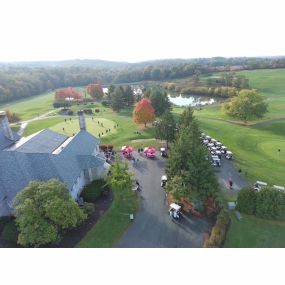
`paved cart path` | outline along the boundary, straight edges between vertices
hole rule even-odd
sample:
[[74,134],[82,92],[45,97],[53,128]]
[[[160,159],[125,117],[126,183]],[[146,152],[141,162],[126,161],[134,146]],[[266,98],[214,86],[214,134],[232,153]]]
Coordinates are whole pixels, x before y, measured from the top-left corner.
[[160,186],[160,178],[164,174],[165,160],[158,156],[153,160],[142,157],[135,152],[136,157],[140,158],[138,165],[134,167],[130,164],[130,169],[136,176],[142,187],[142,192],[138,193],[140,196],[140,208],[132,224],[124,235],[114,247],[135,248],[162,248],[195,247],[201,247],[206,236],[210,232],[211,221],[206,218],[198,218],[190,216],[184,217],[177,221],[172,221],[168,213],[168,208],[165,199],[165,192]]

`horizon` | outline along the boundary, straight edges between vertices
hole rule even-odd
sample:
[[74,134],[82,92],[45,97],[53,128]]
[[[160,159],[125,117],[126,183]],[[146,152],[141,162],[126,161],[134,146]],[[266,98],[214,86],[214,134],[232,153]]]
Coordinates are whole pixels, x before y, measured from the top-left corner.
[[113,60],[97,58],[74,58],[64,59],[52,60],[54,59],[46,60],[26,60],[4,61],[0,61],[0,64],[4,64],[31,63],[49,63],[58,62],[79,61],[98,61],[110,63],[134,64],[138,64],[142,63],[160,61],[176,61],[174,60],[180,61],[178,60],[184,61],[200,59],[205,59],[222,58],[226,59],[237,58],[280,58],[285,57],[285,53],[284,55],[271,55],[249,56],[220,56],[204,57],[182,58],[177,57],[173,58],[159,58],[146,60],[138,61],[132,61],[134,62],[123,60]]
[[0,62],[20,62],[59,61],[81,59],[100,59],[108,61],[135,63],[155,60],[224,57],[270,57],[284,54],[285,44],[281,36],[283,32],[283,16],[282,1],[272,0],[269,5],[265,3],[252,3],[245,0],[232,1],[230,6],[225,0],[191,2],[182,0],[174,1],[139,1],[123,0],[119,2],[111,0],[106,2],[86,0],[62,1],[11,0],[3,3],[1,7],[2,15],[0,19],[1,34],[0,57]]

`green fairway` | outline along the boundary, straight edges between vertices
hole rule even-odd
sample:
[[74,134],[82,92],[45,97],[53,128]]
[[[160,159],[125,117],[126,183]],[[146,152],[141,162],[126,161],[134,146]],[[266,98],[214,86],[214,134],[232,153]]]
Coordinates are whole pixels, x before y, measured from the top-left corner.
[[[200,118],[199,120],[202,130],[214,138],[219,140],[229,148],[234,154],[234,163],[236,164],[242,169],[243,173],[247,172],[247,178],[251,180],[251,181],[258,180],[266,181],[272,185],[285,185],[284,164],[285,166],[285,134],[282,135],[281,130],[285,128],[285,122],[274,123],[267,126],[253,127],[244,127],[225,122]],[[279,154],[278,149],[282,149]]]
[[14,112],[19,116],[21,120],[26,120],[37,117],[54,109],[53,106],[54,92],[48,92],[50,93],[45,93],[41,95],[31,97],[13,102],[1,105],[0,106],[0,110],[4,110],[9,109],[9,110]]
[[239,222],[233,213],[231,216],[231,225],[228,232],[224,247],[231,248],[268,248],[285,247],[285,222],[266,220],[258,218],[253,216],[242,214],[242,220]]
[[[284,117],[285,117],[285,69],[274,69],[270,70],[266,69],[267,70],[261,70],[243,71],[238,73],[245,75],[249,79],[250,87],[256,89],[257,89],[258,93],[265,97],[268,104],[268,111],[263,118],[259,119],[255,119],[248,122],[248,123],[252,123]],[[231,121],[239,121],[228,116],[222,112],[219,104],[215,104],[210,106],[204,107],[200,110],[195,110],[195,116],[199,117],[208,118],[216,118],[223,119]]]

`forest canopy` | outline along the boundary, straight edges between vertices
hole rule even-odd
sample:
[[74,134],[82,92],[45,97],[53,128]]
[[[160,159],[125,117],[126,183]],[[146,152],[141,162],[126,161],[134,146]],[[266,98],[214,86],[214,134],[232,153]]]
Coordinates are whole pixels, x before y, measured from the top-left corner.
[[42,93],[47,91],[65,87],[86,86],[92,82],[96,82],[103,85],[108,85],[114,83],[127,83],[151,80],[157,81],[192,76],[196,74],[209,74],[217,72],[235,71],[247,69],[278,68],[285,68],[285,57],[255,58],[227,58],[217,57],[206,59],[192,59],[184,60],[180,59],[152,61],[132,64],[128,63],[99,62],[91,60],[86,60],[82,61],[78,60],[62,62],[15,63],[0,63],[0,103],[24,98]]

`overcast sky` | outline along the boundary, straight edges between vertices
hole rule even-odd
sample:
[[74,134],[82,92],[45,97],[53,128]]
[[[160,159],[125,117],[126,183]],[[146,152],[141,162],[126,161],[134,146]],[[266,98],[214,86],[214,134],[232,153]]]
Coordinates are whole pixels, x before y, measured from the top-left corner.
[[173,58],[187,58],[221,56],[250,56],[285,55],[285,24],[284,9],[281,1],[273,0],[267,1],[237,0],[205,0],[187,1],[177,0],[173,1],[147,0],[140,1],[136,0],[98,0],[2,0],[0,6],[0,61],[16,61],[82,59],[99,59],[134,62],[154,59]]

